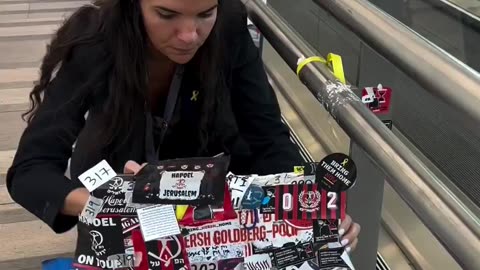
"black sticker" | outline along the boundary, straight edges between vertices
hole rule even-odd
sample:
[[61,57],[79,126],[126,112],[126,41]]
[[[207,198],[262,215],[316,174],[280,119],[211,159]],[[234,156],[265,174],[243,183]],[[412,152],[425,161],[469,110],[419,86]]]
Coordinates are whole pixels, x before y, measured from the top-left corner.
[[121,217],[96,217],[92,224],[88,225],[81,222],[77,223],[78,231],[77,246],[75,254],[75,265],[79,267],[84,266],[98,267],[102,269],[117,269],[122,266],[120,262],[113,260],[109,260],[109,257],[120,254],[125,254],[124,241],[121,224]]
[[327,220],[314,220],[313,223],[314,242],[319,244],[322,247],[328,244],[328,243],[339,242],[338,225],[338,220],[334,219],[331,219]]
[[281,269],[290,266],[297,265],[306,261],[311,260],[315,258],[315,251],[312,243],[305,243],[301,244],[295,245],[288,247],[272,250],[269,254],[276,268]]
[[164,204],[197,205],[201,206],[212,205],[223,205],[224,199],[225,183],[230,160],[228,156],[211,158],[198,158],[180,159],[161,161],[157,164],[147,164],[135,177],[135,185],[132,200],[134,203],[147,204]]
[[92,195],[97,198],[101,198],[103,200],[103,204],[99,215],[119,215],[123,217],[136,217],[136,208],[129,206],[126,195],[127,191],[131,193],[133,190],[134,185],[133,176],[119,175],[110,180],[103,185],[92,192]]
[[305,176],[314,176],[316,173],[316,169],[318,165],[318,163],[316,162],[306,162],[301,166],[302,168],[304,177]]
[[207,205],[208,206],[198,207],[194,207],[193,212],[193,219],[196,221],[209,220],[213,219],[214,216],[213,209]]
[[316,182],[324,189],[328,191],[337,192],[345,191],[349,189],[354,186],[356,178],[356,167],[354,161],[348,156],[344,154],[340,153],[334,153],[324,158],[319,164],[317,168],[316,175]]
[[393,122],[390,120],[384,120],[382,121],[391,131],[393,127]]
[[344,252],[344,248],[342,247],[340,248],[335,248],[326,250],[322,250],[318,251],[318,262],[321,269],[329,269],[337,267],[341,267],[345,268],[350,269],[343,259],[342,260],[341,256]]
[[266,187],[261,187],[263,188],[264,196],[261,203],[260,209],[260,213],[265,214],[274,214],[275,212],[275,208],[276,196],[278,196],[278,194],[276,194],[276,187],[274,186],[268,186]]

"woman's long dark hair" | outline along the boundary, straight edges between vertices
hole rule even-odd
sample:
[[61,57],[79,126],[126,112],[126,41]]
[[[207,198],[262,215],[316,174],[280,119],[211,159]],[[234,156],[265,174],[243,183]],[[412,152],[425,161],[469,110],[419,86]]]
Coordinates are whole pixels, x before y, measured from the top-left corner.
[[[34,118],[36,110],[42,103],[42,95],[47,91],[55,69],[70,56],[74,49],[84,44],[92,44],[103,42],[108,50],[108,56],[100,62],[102,72],[96,74],[95,78],[89,78],[88,82],[83,87],[87,89],[92,88],[107,77],[108,97],[103,112],[108,120],[102,125],[105,129],[100,133],[104,135],[102,144],[110,153],[125,142],[134,131],[133,124],[138,114],[143,115],[145,102],[147,98],[148,80],[146,60],[148,52],[147,47],[147,39],[140,8],[139,0],[99,0],[93,5],[82,7],[69,18],[59,29],[48,47],[41,66],[40,80],[36,84],[30,94],[31,107],[23,116],[29,123]],[[221,35],[222,19],[222,0],[219,0],[217,21],[209,37],[189,64],[197,66],[199,80],[204,91],[202,95],[202,112],[199,123],[198,134],[200,144],[200,152],[206,151],[213,125],[217,121],[214,116],[220,114],[229,103],[223,75],[223,47]]]

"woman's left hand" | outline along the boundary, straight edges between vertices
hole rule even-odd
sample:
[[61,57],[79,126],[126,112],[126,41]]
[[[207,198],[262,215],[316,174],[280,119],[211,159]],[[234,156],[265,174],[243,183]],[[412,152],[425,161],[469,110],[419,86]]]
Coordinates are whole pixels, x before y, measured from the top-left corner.
[[360,225],[352,221],[352,218],[348,215],[347,214],[344,220],[342,220],[339,230],[339,234],[341,238],[341,244],[346,247],[346,251],[349,253],[355,249],[357,245],[358,241],[358,236],[360,232],[361,228]]

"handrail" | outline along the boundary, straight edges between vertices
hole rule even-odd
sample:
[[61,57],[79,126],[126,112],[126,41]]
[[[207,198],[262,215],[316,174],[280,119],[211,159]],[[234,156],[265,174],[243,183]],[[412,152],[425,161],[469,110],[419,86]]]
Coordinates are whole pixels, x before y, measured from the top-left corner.
[[341,23],[350,29],[367,44],[411,77],[432,94],[437,96],[454,107],[458,111],[462,112],[476,123],[480,123],[480,74],[445,51],[412,30],[368,1],[364,0],[333,1],[328,0],[312,0],[331,14]]
[[[312,93],[324,106],[344,130],[368,155],[386,174],[390,184],[399,194],[458,262],[462,266],[466,269],[476,269],[480,263],[480,221],[445,187],[434,173],[423,163],[367,108],[349,88],[337,81],[325,65],[316,63],[306,65],[300,74],[300,79]],[[314,56],[315,52],[287,25],[277,13],[259,0],[242,0],[247,9],[250,18],[260,31],[290,67],[294,72],[297,67],[297,62],[299,58]]]

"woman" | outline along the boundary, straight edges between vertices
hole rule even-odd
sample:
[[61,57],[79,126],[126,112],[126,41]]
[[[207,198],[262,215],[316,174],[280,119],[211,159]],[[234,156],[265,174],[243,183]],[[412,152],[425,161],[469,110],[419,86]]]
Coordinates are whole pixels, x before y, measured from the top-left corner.
[[[252,41],[246,26],[246,14],[239,0],[102,0],[95,5],[81,8],[61,27],[49,46],[41,67],[41,77],[31,93],[32,109],[26,113],[28,125],[21,138],[16,156],[7,176],[8,189],[13,199],[46,223],[58,234],[73,228],[90,194],[76,178],[104,158],[117,171],[137,172],[141,163],[162,159],[214,155],[225,151],[231,155],[231,171],[238,174],[265,174],[289,171],[301,162],[298,152],[289,139],[289,131],[281,122],[279,106],[267,80],[259,53]],[[350,249],[356,246],[359,227],[348,218],[342,225]],[[63,176],[71,156],[71,181]]]

